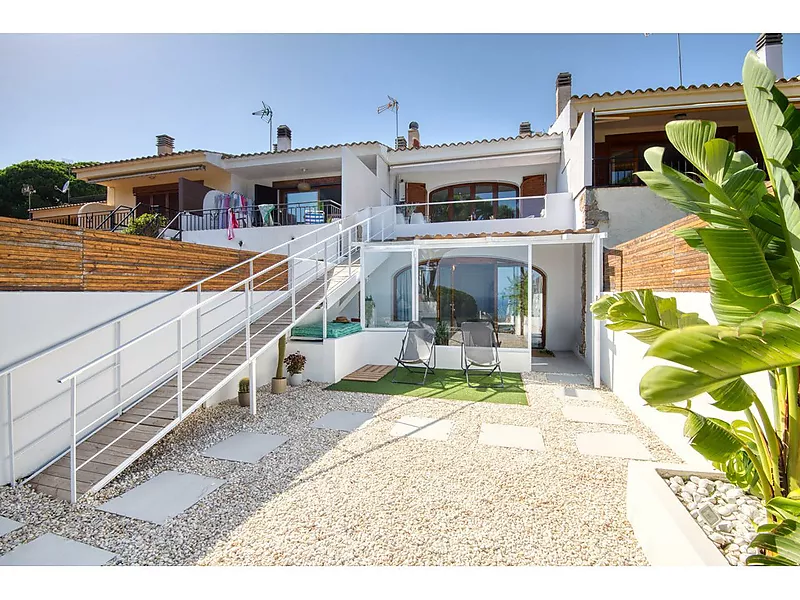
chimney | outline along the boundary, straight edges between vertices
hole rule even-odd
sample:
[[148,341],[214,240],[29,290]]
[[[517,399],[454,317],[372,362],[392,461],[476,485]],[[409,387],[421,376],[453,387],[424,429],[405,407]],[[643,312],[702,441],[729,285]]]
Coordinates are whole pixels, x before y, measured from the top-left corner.
[[408,138],[408,142],[411,148],[420,148],[419,124],[415,121],[409,122]]
[[566,72],[562,72],[557,76],[556,85],[556,118],[559,116],[571,98],[571,88],[572,78],[570,73]]
[[288,126],[284,125],[279,125],[277,128],[277,151],[284,151],[291,150],[291,140],[292,134],[291,130]]
[[758,38],[756,44],[756,51],[758,56],[775,75],[777,79],[784,79],[782,42],[783,38],[782,33],[763,33]]
[[407,143],[405,137],[401,136],[398,136],[395,141],[395,149],[398,150],[406,150],[407,148]]
[[519,136],[524,137],[530,137],[532,134],[531,126],[530,122],[521,122],[519,128]]
[[156,136],[157,146],[157,155],[162,156],[172,154],[174,149],[174,139],[173,137],[164,134]]

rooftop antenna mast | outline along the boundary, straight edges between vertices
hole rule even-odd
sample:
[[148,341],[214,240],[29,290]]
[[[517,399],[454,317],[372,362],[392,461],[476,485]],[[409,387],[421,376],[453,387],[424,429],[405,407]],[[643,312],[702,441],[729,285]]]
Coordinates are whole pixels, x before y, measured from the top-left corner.
[[388,103],[377,108],[377,113],[380,114],[388,110],[395,113],[396,117],[396,137],[399,137],[399,105],[398,101],[394,98],[387,95],[389,101]]
[[273,137],[272,132],[272,128],[273,112],[271,108],[262,101],[262,109],[253,112],[252,115],[255,116],[259,116],[263,120],[269,124],[270,128],[270,146],[269,144],[270,151],[272,151],[273,145],[272,139]]

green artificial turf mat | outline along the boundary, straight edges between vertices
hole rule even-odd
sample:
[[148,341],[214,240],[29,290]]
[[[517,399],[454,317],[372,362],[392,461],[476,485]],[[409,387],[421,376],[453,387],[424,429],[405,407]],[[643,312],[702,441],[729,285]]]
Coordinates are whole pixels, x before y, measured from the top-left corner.
[[468,388],[463,372],[459,370],[436,369],[435,376],[429,373],[424,386],[415,382],[422,381],[422,371],[416,369],[413,375],[401,368],[398,372],[398,383],[392,383],[392,372],[375,382],[364,382],[343,380],[326,388],[328,390],[418,397],[493,403],[527,405],[527,398],[520,373],[503,373],[505,388],[500,388],[500,376],[496,373],[487,379],[483,373],[471,370],[470,379],[472,385],[481,384],[479,388]]

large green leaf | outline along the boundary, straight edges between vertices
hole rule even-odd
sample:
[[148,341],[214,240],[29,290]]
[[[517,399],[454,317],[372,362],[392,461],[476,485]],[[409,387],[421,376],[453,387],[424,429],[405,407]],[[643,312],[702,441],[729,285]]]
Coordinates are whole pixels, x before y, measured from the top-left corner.
[[750,560],[755,557],[748,558],[747,564],[777,565],[786,566],[800,566],[800,523],[793,519],[787,519],[772,527],[769,531],[760,533],[751,541],[750,546],[761,549],[775,556],[763,556],[755,560]]
[[712,139],[704,144],[706,176],[721,186],[732,160],[734,152],[734,147],[732,143],[723,139]]
[[734,412],[741,411],[749,408],[758,397],[754,390],[742,378],[737,378],[729,383],[715,389],[710,390],[709,394],[714,400],[713,405],[722,410]]
[[685,313],[678,310],[675,299],[656,296],[650,289],[624,292],[603,297],[592,305],[591,309],[595,318],[609,321],[605,327],[614,331],[624,331],[640,341],[650,344],[667,331],[689,326],[707,324],[695,313]]
[[764,185],[765,173],[754,164],[735,172],[728,177],[722,185],[723,190],[732,203],[744,216],[748,217],[752,215],[766,192],[766,186]]
[[752,316],[773,303],[769,296],[748,296],[738,293],[727,280],[711,278],[709,282],[712,308],[719,325],[736,325]]
[[689,409],[675,406],[662,406],[657,408],[663,412],[679,413],[686,416],[683,433],[688,439],[690,446],[710,461],[715,462],[724,462],[741,450],[743,446],[742,442],[732,431],[728,424],[717,419],[705,417]]
[[708,252],[725,277],[739,293],[749,296],[768,296],[778,291],[777,285],[757,241],[748,231],[732,229],[702,228],[698,232]]
[[706,144],[715,138],[716,130],[716,123],[710,121],[694,120],[680,120],[667,123],[665,130],[670,143],[703,174],[708,178],[710,170]]
[[648,348],[647,355],[657,357],[685,366],[689,370],[665,366],[652,368],[643,378],[640,384],[640,393],[646,401],[658,404],[671,400],[675,402],[691,398],[730,383],[743,375],[785,367],[800,365],[800,311],[785,306],[773,305],[752,318],[742,322],[738,327],[701,325],[664,333]]

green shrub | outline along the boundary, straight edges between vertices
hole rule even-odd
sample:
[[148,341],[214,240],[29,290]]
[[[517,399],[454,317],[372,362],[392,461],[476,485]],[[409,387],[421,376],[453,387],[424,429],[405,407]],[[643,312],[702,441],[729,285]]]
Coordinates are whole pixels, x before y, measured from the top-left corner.
[[166,225],[166,218],[162,215],[150,213],[146,213],[133,219],[124,231],[125,233],[148,237],[157,237],[161,231]]

